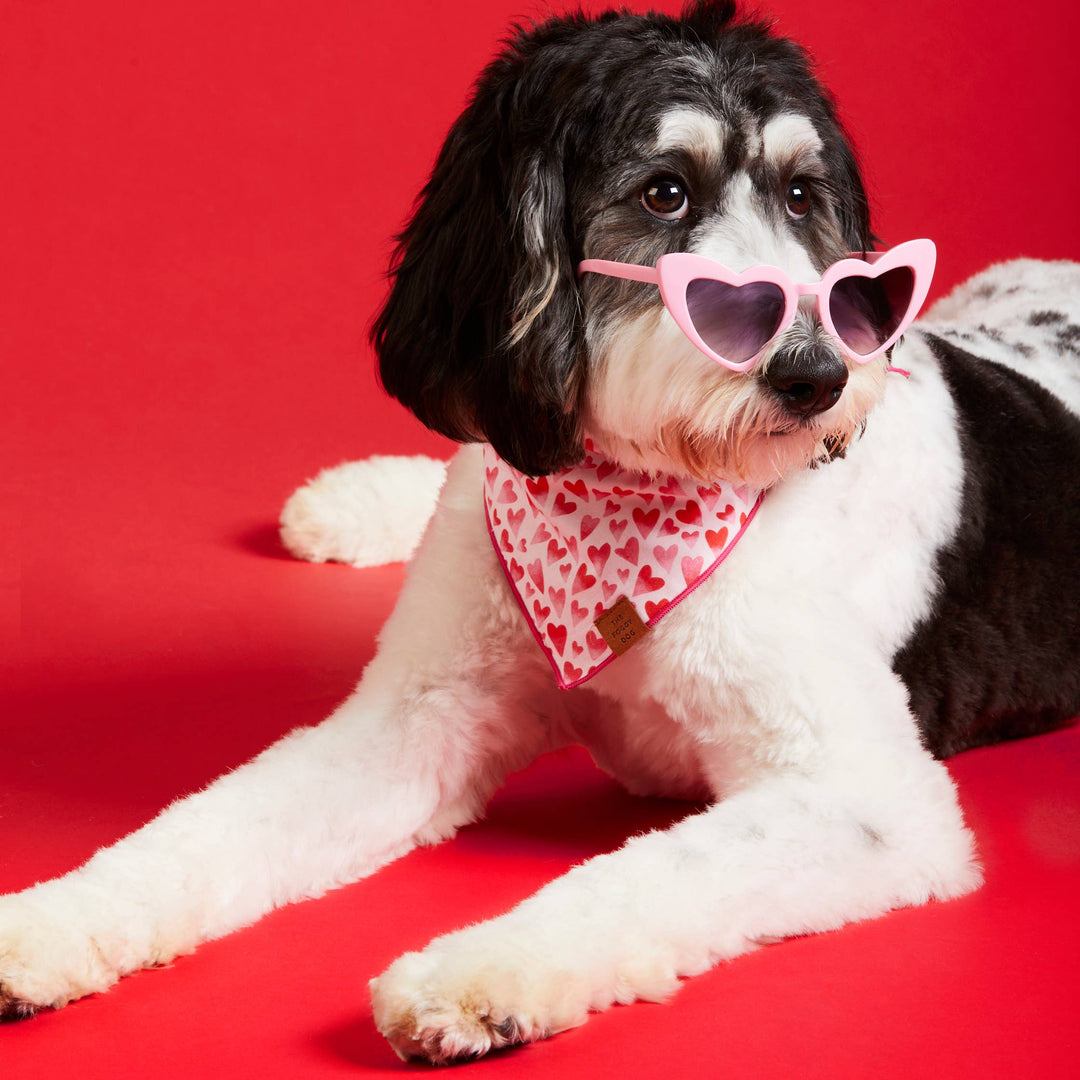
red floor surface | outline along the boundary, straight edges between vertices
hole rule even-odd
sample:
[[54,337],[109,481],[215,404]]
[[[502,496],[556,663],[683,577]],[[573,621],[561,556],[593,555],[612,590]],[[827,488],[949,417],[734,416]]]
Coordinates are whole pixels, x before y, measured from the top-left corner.
[[[363,335],[379,299],[389,246],[472,79],[511,18],[547,10],[533,0],[379,5],[360,2],[137,3],[11,0],[0,9],[3,285],[0,290],[0,891],[62,872],[296,724],[316,722],[349,691],[402,582],[402,567],[367,572],[290,562],[277,543],[273,521],[286,494],[322,466],[374,452],[449,451],[379,395]],[[1078,1075],[1080,731],[967,754],[951,764],[987,869],[987,885],[970,898],[776,946],[687,982],[672,1004],[618,1008],[555,1040],[468,1067],[485,1075],[623,1077],[1062,1077]],[[627,834],[672,820],[679,807],[630,799],[573,752],[542,761],[506,786],[485,822],[333,896],[285,910],[164,970],[134,976],[108,994],[0,1032],[0,1076],[6,1078],[319,1077],[408,1072],[373,1030],[365,982],[398,954],[446,930],[500,911],[585,856],[617,846]],[[781,28],[810,46],[838,97],[867,167],[880,235],[889,242],[929,234],[942,251],[936,294],[996,258],[1080,256],[1075,4],[1050,0],[1030,10],[979,2],[880,4],[771,2]]]

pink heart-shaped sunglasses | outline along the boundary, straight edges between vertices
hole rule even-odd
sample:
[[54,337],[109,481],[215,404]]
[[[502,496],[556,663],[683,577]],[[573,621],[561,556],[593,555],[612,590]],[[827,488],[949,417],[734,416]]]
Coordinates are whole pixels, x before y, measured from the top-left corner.
[[705,354],[732,371],[743,372],[752,368],[768,345],[795,321],[800,296],[814,296],[824,330],[840,341],[855,362],[866,363],[891,347],[915,318],[928,293],[936,260],[936,247],[930,239],[914,239],[882,252],[854,253],[828,267],[818,282],[798,283],[776,266],[760,265],[740,273],[710,259],[690,253],[672,253],[661,256],[654,267],[595,259],[579,262],[578,273],[590,272],[658,285],[664,305],[684,334]]

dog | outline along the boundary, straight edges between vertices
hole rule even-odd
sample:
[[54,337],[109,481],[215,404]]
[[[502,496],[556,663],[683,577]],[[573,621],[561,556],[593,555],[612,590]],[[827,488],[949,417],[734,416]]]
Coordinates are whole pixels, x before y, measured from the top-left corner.
[[274,907],[359,879],[416,846],[441,841],[478,816],[505,775],[549,748],[580,743],[632,792],[706,800],[707,808],[574,869],[504,916],[439,938],[371,981],[375,1023],[402,1057],[448,1063],[553,1034],[614,1003],[665,998],[681,979],[768,942],[967,893],[981,882],[975,847],[941,759],[967,748],[1053,729],[1080,712],[1080,266],[1026,261],[996,266],[960,288],[910,328],[934,258],[926,239],[875,257],[866,193],[833,105],[799,47],[720,0],[697,0],[680,16],[569,16],[519,31],[479,79],[472,101],[452,128],[395,257],[391,293],[372,331],[385,387],[429,426],[465,444],[449,466],[382,458],[329,471],[289,501],[282,535],[300,555],[361,563],[405,556],[423,533],[401,596],[356,692],[319,727],[299,730],[64,877],[0,900],[0,1013],[10,1020],[62,1005],[254,920]]

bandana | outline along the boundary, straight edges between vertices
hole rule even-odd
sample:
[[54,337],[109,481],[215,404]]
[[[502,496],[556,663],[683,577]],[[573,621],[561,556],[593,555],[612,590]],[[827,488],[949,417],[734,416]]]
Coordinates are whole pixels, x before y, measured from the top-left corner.
[[515,470],[486,445],[484,496],[489,532],[508,580],[536,638],[552,666],[559,688],[567,689],[585,682],[644,636],[656,622],[711,575],[739,541],[759,507],[763,493],[732,484],[697,485],[691,481],[624,470],[586,440],[587,455],[582,464],[535,480]]

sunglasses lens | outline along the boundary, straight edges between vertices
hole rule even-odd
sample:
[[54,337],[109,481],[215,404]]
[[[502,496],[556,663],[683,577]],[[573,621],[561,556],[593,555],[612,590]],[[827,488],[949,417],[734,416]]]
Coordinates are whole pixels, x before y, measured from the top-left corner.
[[881,347],[895,332],[908,313],[914,292],[915,283],[914,272],[910,267],[897,267],[874,278],[854,276],[842,279],[833,286],[829,298],[829,313],[837,335],[857,356],[868,355]]
[[785,308],[784,293],[777,285],[765,282],[753,282],[739,286],[708,279],[694,279],[687,285],[686,296],[687,308],[695,330],[708,347],[731,363],[741,363],[755,356],[774,335],[781,322]]

